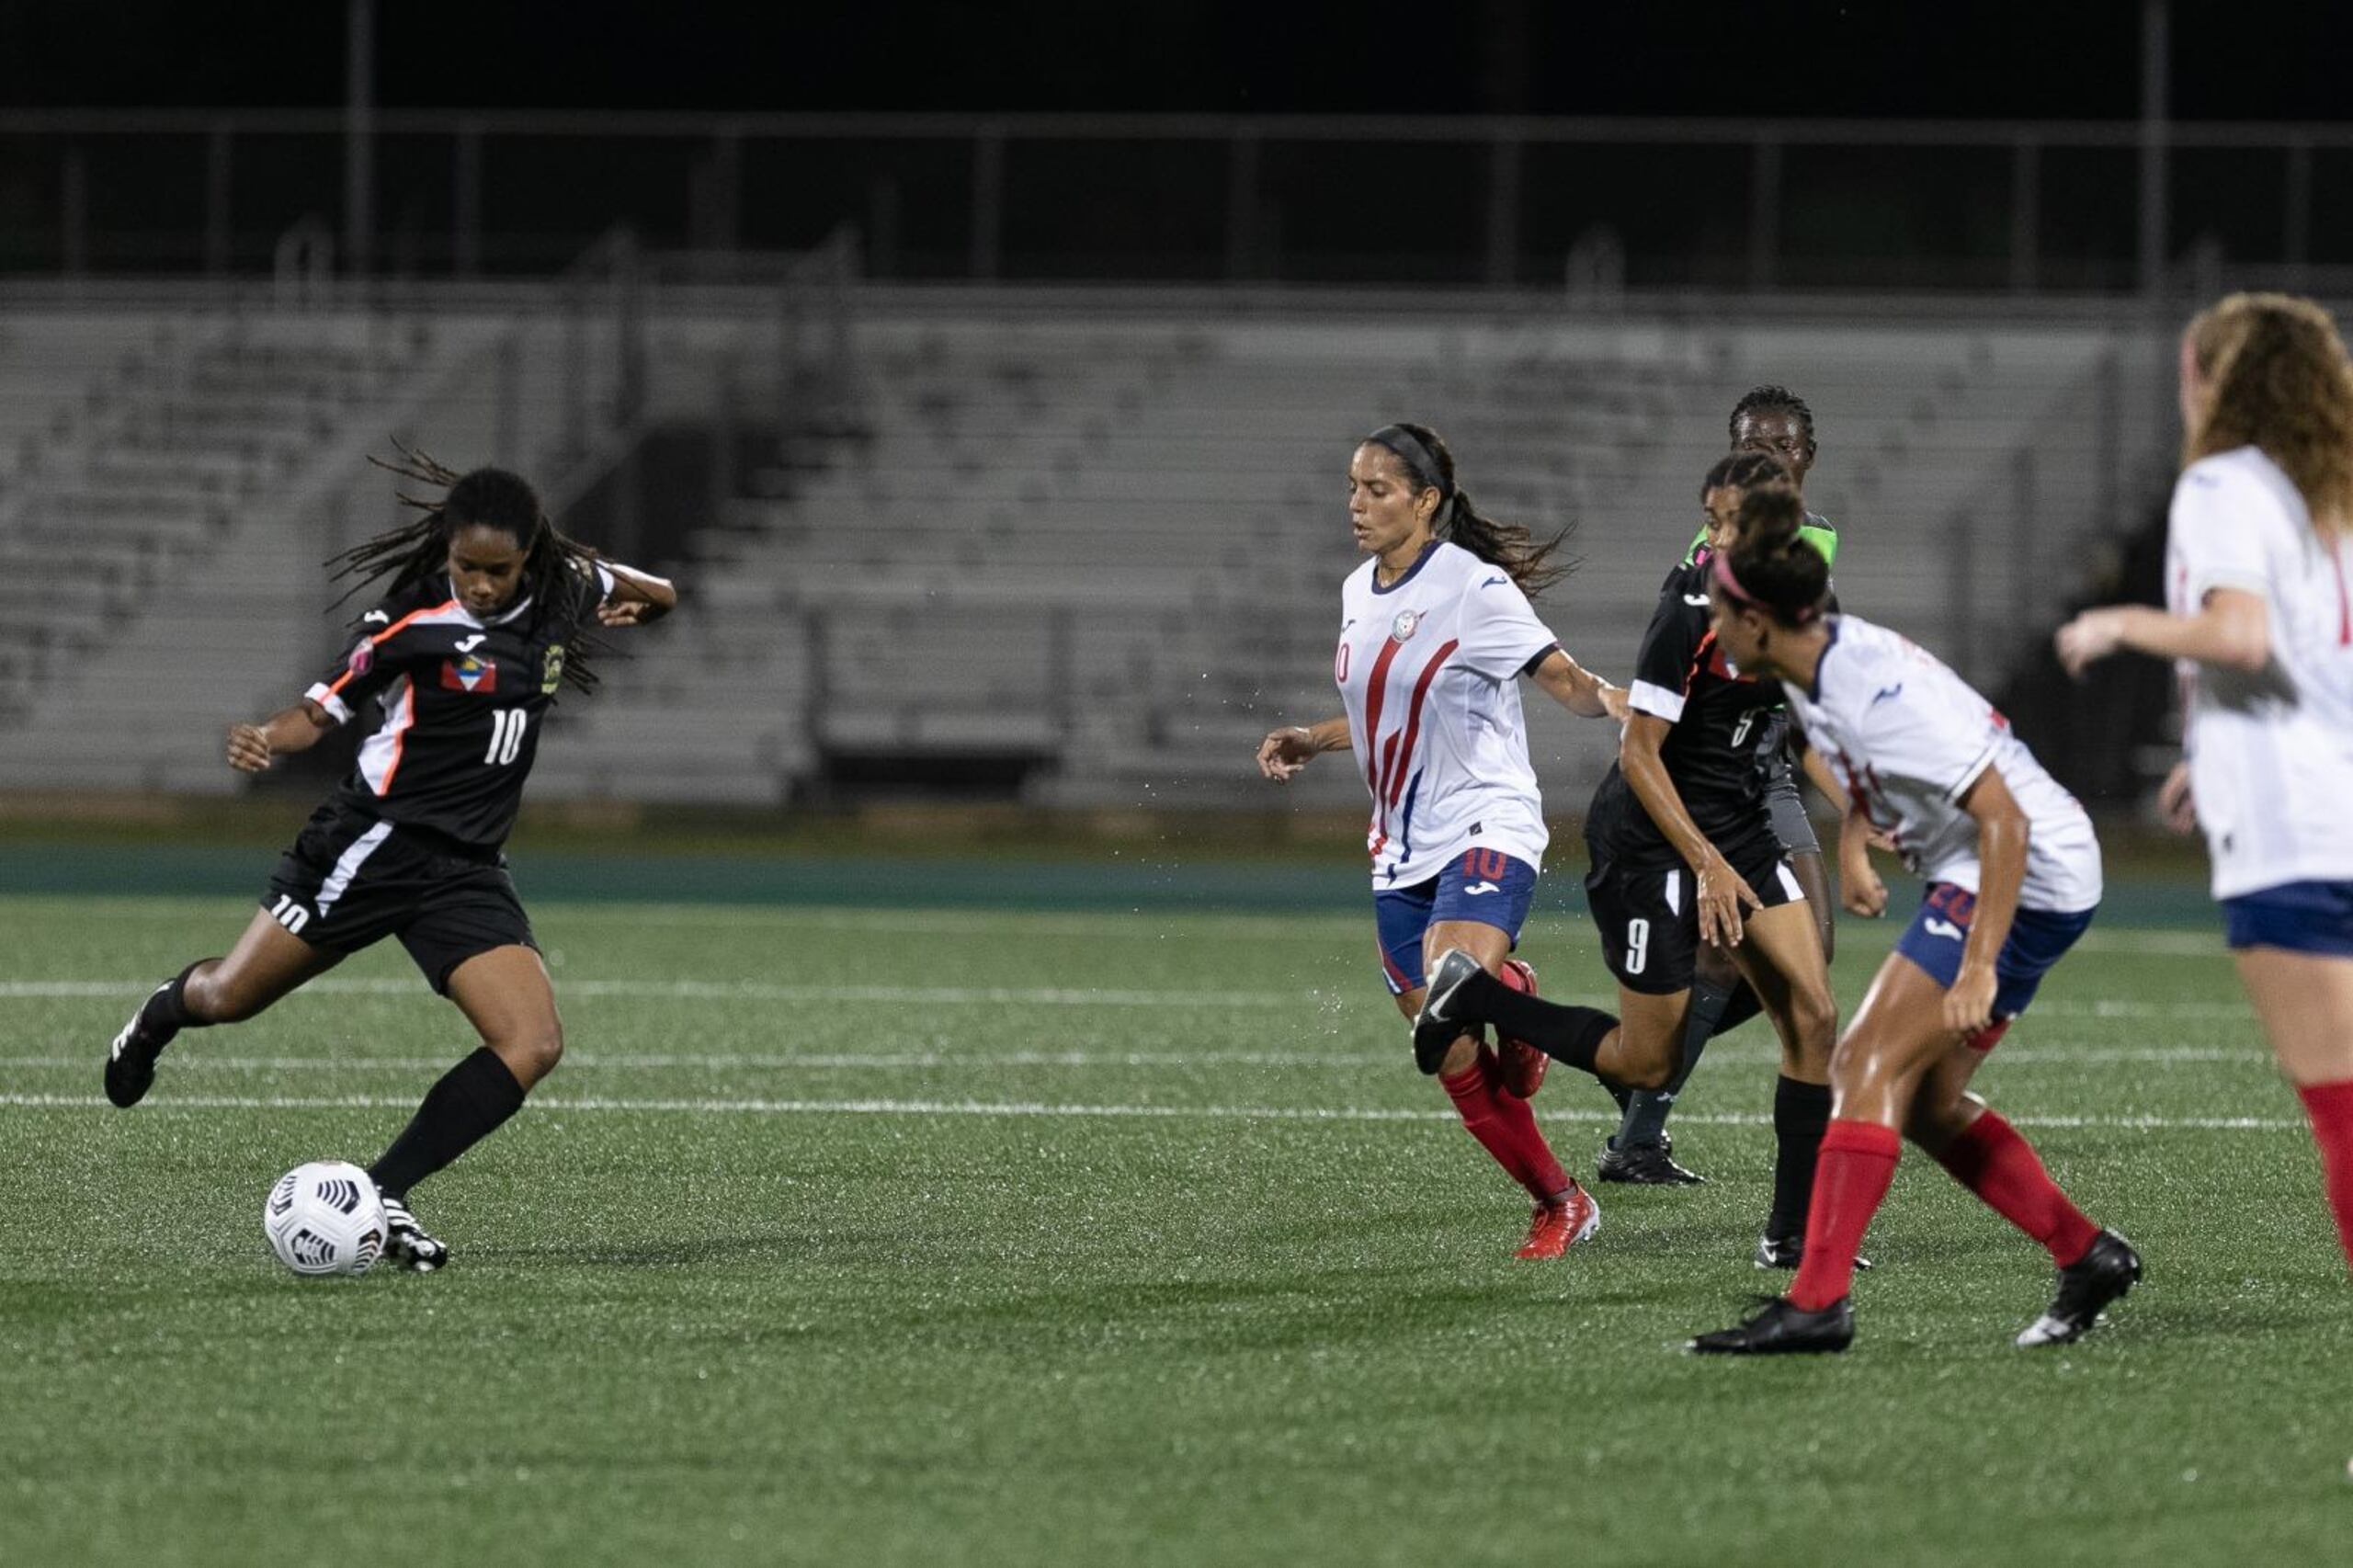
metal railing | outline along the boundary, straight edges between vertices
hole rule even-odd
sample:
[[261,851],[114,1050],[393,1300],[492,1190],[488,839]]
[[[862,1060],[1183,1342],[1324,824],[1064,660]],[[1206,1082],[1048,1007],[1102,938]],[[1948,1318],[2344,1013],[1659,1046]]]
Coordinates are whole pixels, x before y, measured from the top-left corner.
[[[2237,276],[2312,290],[2353,278],[2353,223],[2315,196],[2353,180],[2353,126],[2302,124],[1150,115],[585,114],[378,110],[357,145],[340,111],[10,111],[0,114],[0,270],[22,274],[258,271],[277,237],[305,212],[342,212],[347,266],[377,276],[551,273],[611,223],[627,220],[661,248],[808,250],[843,222],[865,230],[870,276],[939,279],[1404,283],[1736,288],[1758,292],[1822,287],[2119,292],[2153,287],[2164,258],[2211,239]],[[1366,187],[1412,193],[1396,225],[1368,223],[1356,203]]]

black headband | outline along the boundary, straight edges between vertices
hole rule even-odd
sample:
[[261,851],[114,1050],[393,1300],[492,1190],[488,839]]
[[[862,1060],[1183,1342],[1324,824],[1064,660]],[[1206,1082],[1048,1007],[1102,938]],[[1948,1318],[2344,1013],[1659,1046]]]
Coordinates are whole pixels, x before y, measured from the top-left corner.
[[1442,468],[1427,447],[1409,430],[1401,426],[1392,424],[1381,427],[1365,437],[1365,443],[1381,445],[1389,449],[1404,462],[1412,476],[1425,484],[1440,492],[1442,502],[1451,499],[1453,492]]

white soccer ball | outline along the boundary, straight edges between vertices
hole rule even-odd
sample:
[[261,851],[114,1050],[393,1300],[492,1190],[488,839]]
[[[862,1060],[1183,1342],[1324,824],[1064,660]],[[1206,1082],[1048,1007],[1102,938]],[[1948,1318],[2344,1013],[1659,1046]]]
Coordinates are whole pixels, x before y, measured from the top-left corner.
[[381,1256],[385,1239],[385,1217],[377,1187],[365,1170],[344,1161],[321,1161],[301,1165],[281,1176],[269,1192],[263,1216],[264,1231],[276,1256],[288,1268],[300,1275],[361,1274]]

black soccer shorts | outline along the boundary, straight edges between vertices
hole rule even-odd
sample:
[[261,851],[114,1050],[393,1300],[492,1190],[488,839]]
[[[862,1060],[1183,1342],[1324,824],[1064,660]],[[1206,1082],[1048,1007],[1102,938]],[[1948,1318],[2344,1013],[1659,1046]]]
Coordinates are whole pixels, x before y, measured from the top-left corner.
[[538,947],[528,917],[501,859],[467,853],[461,846],[366,815],[332,800],[316,812],[278,863],[262,900],[263,909],[295,937],[323,950],[347,956],[389,936],[397,937],[436,993],[446,994],[449,974],[465,960],[501,946]]
[[[1606,965],[1626,989],[1644,994],[1670,994],[1691,986],[1699,937],[1695,876],[1687,866],[1678,863],[1628,866],[1597,865],[1586,880],[1589,909],[1600,935]],[[1759,829],[1732,846],[1719,846],[1726,859],[1768,909],[1802,900],[1803,894],[1779,840],[1760,821]]]

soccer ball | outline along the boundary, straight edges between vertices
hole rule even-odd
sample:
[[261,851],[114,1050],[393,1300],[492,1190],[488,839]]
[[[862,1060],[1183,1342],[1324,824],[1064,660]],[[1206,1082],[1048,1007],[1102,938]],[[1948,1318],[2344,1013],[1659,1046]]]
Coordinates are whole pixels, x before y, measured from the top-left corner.
[[358,1274],[365,1272],[381,1255],[385,1238],[385,1216],[376,1186],[366,1171],[347,1162],[326,1161],[303,1164],[281,1176],[269,1192],[263,1216],[264,1231],[276,1256],[288,1268],[301,1275]]

